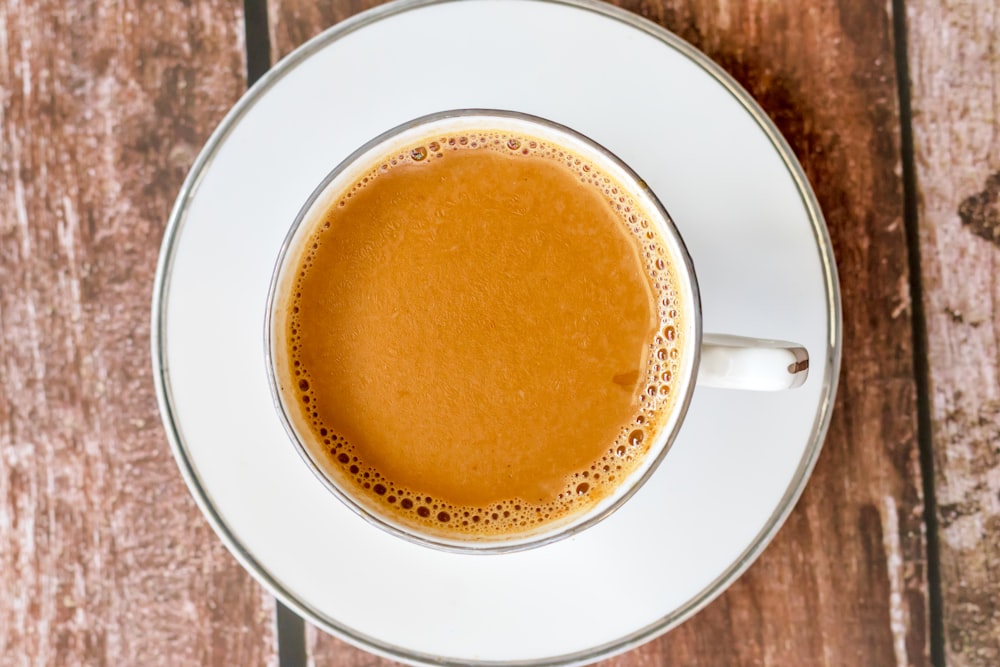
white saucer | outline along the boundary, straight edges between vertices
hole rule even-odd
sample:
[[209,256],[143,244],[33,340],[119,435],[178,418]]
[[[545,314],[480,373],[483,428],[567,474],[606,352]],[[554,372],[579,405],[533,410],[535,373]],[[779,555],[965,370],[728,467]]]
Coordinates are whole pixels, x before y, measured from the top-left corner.
[[[759,554],[791,510],[816,460],[828,422],[840,358],[839,298],[830,244],[817,204],[794,157],[771,123],[738,85],[692,47],[652,24],[602,3],[474,0],[460,3],[396,2],[345,21],[294,52],[259,82],[223,121],[196,162],[173,211],[162,250],[153,304],[153,359],[161,410],[181,472],[212,526],[243,565],[281,600],[320,627],[369,650],[408,662],[561,664],[588,662],[631,648],[676,625],[721,593]],[[430,112],[461,107],[506,108],[535,114],[573,127],[611,149],[644,177],[670,211],[687,243],[700,278],[705,330],[791,340],[806,344],[813,361],[806,386],[779,394],[697,389],[679,438],[655,476],[618,513],[577,537],[532,551],[500,556],[462,556],[409,544],[364,523],[326,490],[299,458],[272,407],[264,368],[263,323],[268,282],[278,249],[301,204],[332,167],[365,141],[399,123]]]

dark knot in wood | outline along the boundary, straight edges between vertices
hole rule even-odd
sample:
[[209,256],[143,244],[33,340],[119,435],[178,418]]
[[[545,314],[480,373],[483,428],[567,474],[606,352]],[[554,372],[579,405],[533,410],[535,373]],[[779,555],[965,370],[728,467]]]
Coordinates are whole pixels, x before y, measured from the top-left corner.
[[1000,172],[996,172],[987,178],[985,189],[981,192],[968,197],[959,206],[958,212],[963,224],[968,226],[973,233],[1000,246]]

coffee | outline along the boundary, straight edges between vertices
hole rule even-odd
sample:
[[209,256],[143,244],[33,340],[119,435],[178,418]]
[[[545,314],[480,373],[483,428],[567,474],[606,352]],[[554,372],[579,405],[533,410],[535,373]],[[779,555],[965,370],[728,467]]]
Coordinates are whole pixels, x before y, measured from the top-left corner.
[[279,293],[274,325],[275,377],[291,422],[313,458],[341,489],[370,511],[423,533],[459,539],[498,539],[526,535],[579,516],[616,489],[642,461],[674,403],[687,304],[679,303],[681,266],[676,268],[650,214],[602,166],[548,139],[510,130],[465,128],[431,135],[370,159],[328,202],[328,207],[307,219],[304,240],[290,249],[288,276]]

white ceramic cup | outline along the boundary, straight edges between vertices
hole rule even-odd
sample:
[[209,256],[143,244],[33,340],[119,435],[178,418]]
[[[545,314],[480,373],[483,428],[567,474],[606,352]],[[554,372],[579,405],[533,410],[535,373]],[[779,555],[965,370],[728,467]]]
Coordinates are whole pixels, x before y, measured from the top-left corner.
[[[792,343],[731,335],[703,334],[701,306],[695,267],[670,216],[644,181],[610,151],[577,132],[559,124],[519,112],[469,109],[435,113],[400,125],[369,141],[339,164],[310,195],[297,216],[278,254],[268,297],[265,327],[265,349],[270,387],[279,417],[302,458],[328,489],[368,522],[410,541],[450,551],[469,553],[502,553],[540,546],[576,533],[600,521],[624,503],[654,473],[682,425],[694,389],[696,385],[749,390],[786,390],[802,385],[808,373],[808,355],[805,349]],[[533,532],[509,537],[442,537],[399,522],[328,473],[325,462],[319,460],[304,439],[309,438],[308,428],[296,428],[294,410],[299,410],[293,389],[282,390],[276,365],[284,351],[276,348],[279,328],[284,326],[284,311],[297,260],[304,245],[329,208],[380,157],[433,136],[484,129],[514,132],[556,144],[589,161],[616,180],[655,226],[676,267],[678,302],[683,307],[680,364],[673,383],[676,396],[671,413],[661,422],[645,458],[608,496],[577,514],[542,526]]]

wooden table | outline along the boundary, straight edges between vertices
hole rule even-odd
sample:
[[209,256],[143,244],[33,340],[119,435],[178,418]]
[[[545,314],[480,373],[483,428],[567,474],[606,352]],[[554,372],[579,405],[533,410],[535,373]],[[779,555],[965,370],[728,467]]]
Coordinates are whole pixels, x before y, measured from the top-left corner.
[[[803,0],[621,0],[620,4],[680,34],[724,67],[756,97],[787,137],[813,183],[830,228],[842,280],[845,348],[839,396],[823,454],[802,499],[773,544],[729,591],[678,630],[605,665],[753,665],[994,666],[1000,664],[1000,224],[1000,6],[993,0]],[[192,0],[185,2],[2,0],[0,9],[0,665],[296,665],[307,655],[316,666],[390,664],[307,627],[280,609],[223,548],[192,501],[171,458],[155,403],[149,355],[149,307],[154,269],[164,224],[183,177],[209,133],[250,82],[302,41],[378,0]]]

